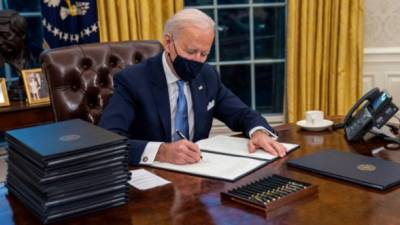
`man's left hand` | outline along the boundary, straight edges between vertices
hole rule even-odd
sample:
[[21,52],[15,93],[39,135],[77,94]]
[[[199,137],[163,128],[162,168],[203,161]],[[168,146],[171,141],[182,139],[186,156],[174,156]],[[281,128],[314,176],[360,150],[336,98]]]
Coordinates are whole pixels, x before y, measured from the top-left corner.
[[248,148],[250,153],[254,153],[257,149],[261,149],[273,155],[277,156],[282,157],[286,155],[286,148],[280,143],[272,139],[268,134],[263,131],[259,130],[257,130],[252,134],[250,139],[248,143]]

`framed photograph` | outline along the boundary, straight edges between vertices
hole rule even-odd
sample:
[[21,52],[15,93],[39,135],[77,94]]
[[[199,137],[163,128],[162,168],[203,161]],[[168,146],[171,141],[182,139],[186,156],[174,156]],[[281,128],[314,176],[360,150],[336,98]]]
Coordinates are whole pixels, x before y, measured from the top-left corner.
[[8,106],[10,105],[8,97],[8,94],[6,86],[5,78],[0,78],[0,107],[4,106]]
[[45,104],[50,102],[49,95],[49,91],[47,81],[44,74],[42,72],[40,68],[36,68],[38,69],[34,69],[22,70],[22,74],[26,93],[28,102],[30,104]]

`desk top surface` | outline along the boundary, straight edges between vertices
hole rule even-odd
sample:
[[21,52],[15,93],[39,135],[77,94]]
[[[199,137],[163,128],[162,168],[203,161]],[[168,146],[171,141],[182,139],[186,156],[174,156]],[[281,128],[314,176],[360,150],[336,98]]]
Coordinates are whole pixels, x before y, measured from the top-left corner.
[[30,105],[27,103],[23,101],[10,101],[10,106],[2,107],[0,107],[0,114],[3,113],[11,113],[17,111],[25,111],[30,109],[43,108],[50,108],[50,103],[36,104]]
[[[341,224],[400,224],[398,217],[400,205],[400,189],[396,187],[384,192],[377,191],[346,182],[287,167],[285,161],[328,148],[334,148],[346,151],[367,154],[374,148],[378,147],[383,143],[375,142],[364,144],[350,144],[346,142],[341,131],[307,132],[293,126],[284,126],[280,132],[280,141],[300,144],[301,148],[282,159],[276,161],[233,183],[209,179],[161,170],[146,168],[173,183],[146,191],[141,191],[131,188],[129,203],[123,206],[67,220],[60,224],[111,224],[115,225],[166,224],[249,224],[253,225],[262,224],[330,224],[334,225]],[[230,202],[221,202],[220,192],[274,173],[309,183],[318,185],[318,194],[286,205],[268,214],[258,210]],[[8,194],[4,184],[0,184],[0,224],[41,224],[14,196]],[[383,151],[376,156],[400,162],[400,152]]]

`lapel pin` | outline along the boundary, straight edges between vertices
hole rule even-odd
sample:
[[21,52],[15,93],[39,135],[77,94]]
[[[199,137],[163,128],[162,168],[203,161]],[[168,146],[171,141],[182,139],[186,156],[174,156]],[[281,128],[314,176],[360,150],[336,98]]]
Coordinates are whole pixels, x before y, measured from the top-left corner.
[[203,88],[203,86],[201,84],[198,88],[198,90],[202,90]]

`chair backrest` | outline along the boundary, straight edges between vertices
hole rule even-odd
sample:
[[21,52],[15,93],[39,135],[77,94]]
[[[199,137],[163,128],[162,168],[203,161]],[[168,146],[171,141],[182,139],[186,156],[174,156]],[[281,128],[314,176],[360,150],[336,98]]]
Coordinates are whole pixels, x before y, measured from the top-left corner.
[[157,41],[125,41],[127,42],[104,43],[98,43],[77,45],[54,49],[43,52],[40,56],[40,61],[42,65],[42,69],[45,74],[49,84],[51,103],[55,120],[60,121],[75,118],[80,118],[94,124],[98,123],[102,112],[113,92],[113,76],[127,66],[138,63],[161,52],[162,48],[161,44]]

